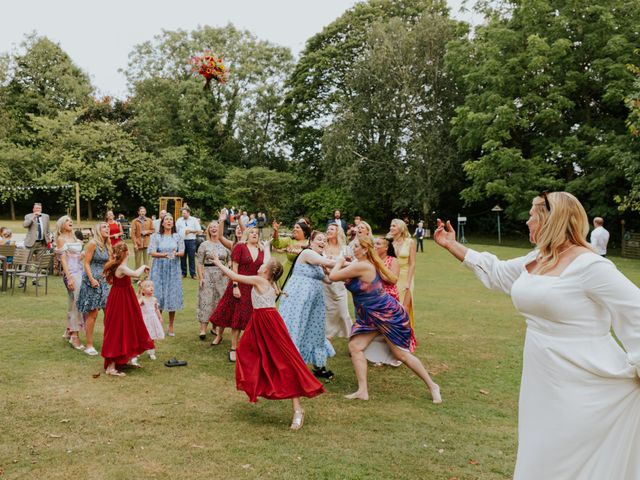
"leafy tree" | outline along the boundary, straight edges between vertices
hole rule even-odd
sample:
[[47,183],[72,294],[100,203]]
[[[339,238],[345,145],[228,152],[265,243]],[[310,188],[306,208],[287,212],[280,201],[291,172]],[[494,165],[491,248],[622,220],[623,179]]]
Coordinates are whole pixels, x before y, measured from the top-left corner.
[[477,29],[475,38],[452,42],[447,59],[452,72],[463,81],[467,95],[453,122],[453,133],[466,160],[465,171],[472,185],[461,193],[468,203],[491,200],[507,202],[506,214],[514,218],[525,218],[531,197],[543,189],[566,189],[579,195],[589,213],[612,217],[617,213],[613,198],[628,192],[629,183],[621,166],[638,152],[625,130],[624,94],[629,91],[633,78],[625,66],[632,59],[634,46],[640,42],[640,3],[629,0],[611,0],[559,2],[544,0],[500,1],[495,9],[486,10],[490,16],[487,25]]

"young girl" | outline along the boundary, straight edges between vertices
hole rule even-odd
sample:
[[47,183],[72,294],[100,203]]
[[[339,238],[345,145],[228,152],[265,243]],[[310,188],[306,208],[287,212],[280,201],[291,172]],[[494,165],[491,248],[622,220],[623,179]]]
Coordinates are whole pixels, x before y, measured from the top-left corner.
[[113,258],[107,262],[104,268],[104,276],[107,282],[112,285],[106,304],[104,326],[104,334],[101,354],[104,358],[104,365],[106,374],[116,376],[126,376],[116,368],[124,365],[145,351],[154,349],[154,344],[149,335],[143,319],[141,310],[131,283],[130,277],[138,277],[147,271],[148,267],[144,265],[134,271],[127,267],[127,261],[129,253],[126,243],[122,242],[113,247]]
[[[139,290],[138,301],[140,305],[144,322],[152,340],[160,340],[165,338],[163,327],[163,320],[158,306],[157,299],[153,296],[154,290],[154,283],[150,280],[145,280],[139,283]],[[155,348],[147,351],[151,360],[156,360]]]
[[251,293],[253,305],[253,314],[237,348],[236,377],[237,389],[245,391],[251,402],[256,402],[258,396],[269,399],[291,399],[293,408],[292,430],[300,430],[304,421],[304,412],[300,403],[300,396],[313,397],[324,392],[324,387],[309,371],[289,335],[286,327],[275,306],[277,282],[282,275],[283,267],[278,261],[269,259],[269,244],[264,249],[266,259],[255,276],[240,275],[223,265],[218,257],[214,257],[213,261],[232,281],[253,286]]

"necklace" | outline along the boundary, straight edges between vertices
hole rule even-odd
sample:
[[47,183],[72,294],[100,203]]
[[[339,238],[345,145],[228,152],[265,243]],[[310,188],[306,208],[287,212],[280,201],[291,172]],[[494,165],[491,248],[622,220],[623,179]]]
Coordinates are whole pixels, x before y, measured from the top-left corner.
[[576,244],[572,244],[572,245],[559,252],[557,255],[558,255],[558,257],[567,251],[576,246],[577,246]]

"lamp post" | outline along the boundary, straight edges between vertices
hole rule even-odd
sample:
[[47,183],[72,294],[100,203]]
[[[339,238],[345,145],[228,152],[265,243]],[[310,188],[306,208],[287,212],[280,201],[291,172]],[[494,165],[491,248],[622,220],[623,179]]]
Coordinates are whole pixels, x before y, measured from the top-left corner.
[[500,214],[503,210],[498,204],[491,209],[492,212],[496,212],[497,216],[497,221],[498,239],[498,243],[501,244],[501,229],[500,218]]

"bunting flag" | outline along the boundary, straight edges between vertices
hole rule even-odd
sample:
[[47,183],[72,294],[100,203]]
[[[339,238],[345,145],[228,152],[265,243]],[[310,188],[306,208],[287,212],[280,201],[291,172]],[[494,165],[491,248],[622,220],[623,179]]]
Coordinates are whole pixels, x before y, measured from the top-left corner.
[[67,188],[74,188],[76,184],[68,184],[66,185],[44,185],[38,186],[36,185],[32,186],[28,186],[6,187],[0,186],[0,191],[14,191],[37,190],[55,190]]

